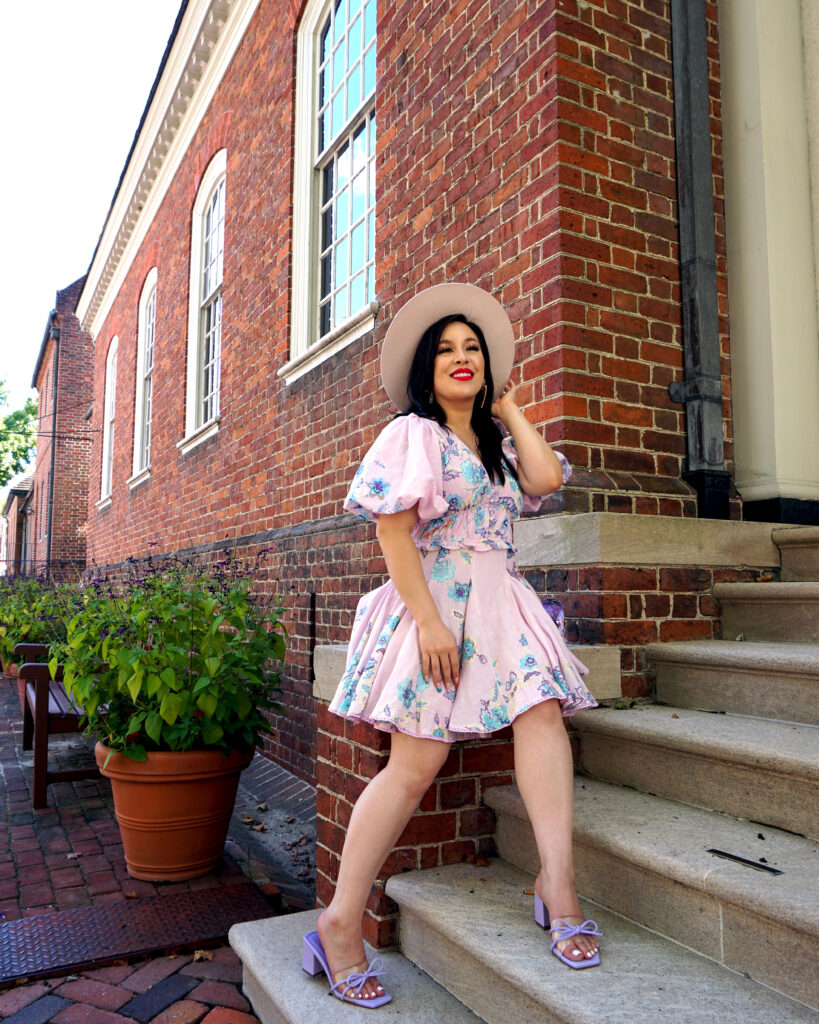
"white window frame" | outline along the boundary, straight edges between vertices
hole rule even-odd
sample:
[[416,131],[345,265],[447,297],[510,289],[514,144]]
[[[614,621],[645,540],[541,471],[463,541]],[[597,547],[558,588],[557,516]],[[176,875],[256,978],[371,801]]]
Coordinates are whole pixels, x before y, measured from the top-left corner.
[[[204,233],[205,219],[216,190],[226,180],[227,150],[222,148],[212,158],[202,178],[192,212],[187,360],[185,437],[176,445],[184,454],[218,432],[221,419],[219,412],[219,369],[217,368],[216,398],[214,414],[204,421],[199,417],[200,393],[200,375],[202,371],[202,277],[204,266]],[[223,285],[223,277],[218,287],[221,296]]]
[[[152,434],[153,394],[153,369],[155,361],[156,321],[156,307],[158,272],[155,266],[147,274],[140,297],[138,308],[138,333],[136,367],[136,381],[134,415],[133,473],[127,482],[131,489],[150,478],[151,465],[150,448]],[[151,366],[146,365],[146,357],[151,353]],[[146,453],[145,438],[146,429],[148,433],[148,444]]]
[[111,503],[113,471],[114,439],[114,430],[116,411],[116,376],[117,368],[118,336],[114,336],[109,345],[106,361],[103,420],[103,440],[102,447],[100,500],[96,506],[100,511]]
[[[320,31],[329,13],[333,0],[309,0],[301,19],[297,35],[296,87],[293,180],[292,285],[290,359],[277,373],[289,384],[373,329],[379,306],[376,301],[371,301],[324,337],[319,338],[318,283],[320,264],[318,229],[321,177],[316,168],[318,137],[318,74],[320,65],[319,42]],[[355,117],[341,134],[346,134],[374,109],[377,86],[376,91],[362,103]]]

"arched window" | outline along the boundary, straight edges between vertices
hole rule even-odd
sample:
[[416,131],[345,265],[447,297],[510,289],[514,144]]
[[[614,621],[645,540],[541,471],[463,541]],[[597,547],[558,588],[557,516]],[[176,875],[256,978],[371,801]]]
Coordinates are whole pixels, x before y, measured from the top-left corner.
[[372,328],[377,308],[375,302],[376,0],[314,0],[307,4],[298,33],[293,206],[294,230],[291,360],[280,372],[290,381]]
[[186,450],[218,430],[220,399],[225,204],[226,150],[221,150],[213,157],[202,179],[194,206],[192,219],[186,415],[186,435],[179,447]]
[[129,482],[132,487],[144,480],[150,469],[151,453],[155,333],[156,317],[157,269],[153,267],[146,278],[139,301],[138,314],[138,331],[135,409],[134,422],[134,444],[133,475]]
[[110,500],[112,489],[112,478],[114,439],[114,429],[116,406],[116,382],[118,339],[116,335],[110,342],[106,363],[104,401],[103,438],[100,504]]

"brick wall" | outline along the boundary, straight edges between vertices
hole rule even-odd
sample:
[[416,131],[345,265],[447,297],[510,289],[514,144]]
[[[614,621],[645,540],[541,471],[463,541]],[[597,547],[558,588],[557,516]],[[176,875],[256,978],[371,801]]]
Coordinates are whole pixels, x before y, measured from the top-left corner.
[[[53,444],[54,479],[51,524],[51,576],[56,579],[74,579],[85,565],[88,494],[88,470],[92,439],[85,417],[93,397],[92,366],[92,339],[81,327],[73,311],[84,282],[84,277],[57,294],[55,308],[59,316],[59,377],[55,379],[55,340],[47,339],[41,352],[35,385],[38,391],[38,431],[34,479],[33,554],[38,574],[46,570],[48,554],[48,507]],[[53,415],[56,395],[56,421]]]
[[[601,510],[693,516],[695,497],[680,478],[685,441],[682,409],[670,402],[666,388],[682,366],[668,3],[663,0],[558,0],[453,0],[438,8],[417,0],[381,5],[378,32],[378,168],[376,290],[381,307],[376,330],[287,387],[276,373],[289,357],[294,21],[290,6],[263,0],[113,301],[95,343],[93,438],[88,507],[90,562],[103,566],[150,552],[272,549],[260,585],[283,596],[291,632],[286,703],[268,752],[305,778],[313,779],[316,711],[310,684],[313,644],[345,641],[356,602],[384,570],[373,531],[339,512],[355,464],[392,413],[377,379],[378,347],[388,319],[418,288],[447,279],[466,280],[494,291],[510,312],[518,338],[520,396],[531,418],[577,467],[573,481],[547,504],[546,511]],[[220,431],[185,456],[176,447],[184,432],[190,220],[198,184],[212,155],[227,148],[223,351]],[[152,465],[150,479],[131,490],[138,300],[146,275],[154,265],[158,271]],[[113,336],[119,337],[112,503],[99,511],[105,357]],[[721,302],[725,301],[715,4],[710,4],[713,65],[715,200]],[[726,435],[730,457],[730,404],[725,400]],[[728,349],[723,335],[727,392]]]

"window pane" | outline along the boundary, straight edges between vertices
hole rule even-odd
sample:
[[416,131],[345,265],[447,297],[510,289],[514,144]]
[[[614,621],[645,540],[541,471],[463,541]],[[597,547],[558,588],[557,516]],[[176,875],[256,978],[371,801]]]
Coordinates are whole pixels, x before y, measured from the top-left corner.
[[353,223],[364,216],[366,206],[367,194],[367,180],[366,169],[356,176],[353,183]]
[[332,203],[323,212],[321,218],[322,225],[321,236],[321,249],[323,253],[332,243],[333,237]]
[[331,87],[330,82],[330,66],[329,63],[320,71],[319,82],[319,108],[322,108],[329,100]]
[[325,167],[323,174],[322,205],[326,205],[331,199],[333,195],[333,165],[332,162]]
[[349,199],[349,189],[345,188],[338,196],[336,208],[336,238],[344,234],[348,231],[350,226]]
[[335,299],[334,314],[334,326],[337,326],[344,322],[349,317],[348,306],[348,288],[345,286],[337,292]]
[[376,0],[368,0],[365,6],[364,20],[364,36],[365,46],[375,37],[376,31]]
[[320,33],[320,60],[322,63],[328,59],[330,52],[331,40],[330,29],[331,25],[329,17]]
[[364,96],[367,97],[374,91],[376,78],[376,49],[374,44],[366,53],[364,57]]
[[337,187],[340,191],[349,182],[351,174],[350,161],[350,147],[347,142],[339,151],[337,162]]
[[335,5],[333,17],[334,19],[334,41],[337,42],[343,35],[345,28],[347,19],[346,12],[346,0],[337,0]]
[[320,315],[319,336],[322,337],[330,331],[330,326],[331,322],[330,317],[330,302],[328,301],[320,307]]
[[362,23],[360,18],[356,17],[351,23],[349,31],[348,42],[348,63],[351,68],[359,58],[361,50]]
[[359,11],[361,6],[361,0],[349,0],[349,19],[352,21],[355,17]]
[[331,132],[333,138],[342,130],[345,123],[344,90],[343,86],[335,96],[332,103],[332,123]]
[[349,247],[348,236],[346,236],[337,244],[334,255],[334,279],[337,284],[347,280],[348,276],[348,265]]
[[363,221],[353,229],[351,240],[351,273],[354,274],[363,268],[365,261],[365,225]]
[[321,273],[320,292],[322,299],[330,294],[331,286],[331,257],[329,254],[321,258]]
[[364,298],[365,290],[365,275],[361,272],[351,281],[350,296],[351,309],[356,311],[364,307],[365,302]]
[[372,265],[368,267],[367,274],[368,283],[367,290],[367,298],[370,303],[375,299],[374,276],[374,268]]
[[343,81],[346,68],[345,51],[344,43],[343,41],[334,52],[332,66],[332,86],[333,90],[337,89]]
[[361,88],[360,65],[357,65],[351,73],[348,80],[347,87],[347,119],[351,118],[355,113],[360,105],[361,101]]

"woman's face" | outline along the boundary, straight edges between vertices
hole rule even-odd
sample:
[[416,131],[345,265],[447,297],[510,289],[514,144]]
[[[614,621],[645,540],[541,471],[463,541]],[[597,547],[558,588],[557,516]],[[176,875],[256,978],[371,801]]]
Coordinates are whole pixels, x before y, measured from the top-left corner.
[[480,343],[473,330],[465,323],[456,321],[447,325],[442,332],[434,362],[433,375],[433,390],[436,399],[441,406],[452,403],[470,405],[484,384],[485,363]]

